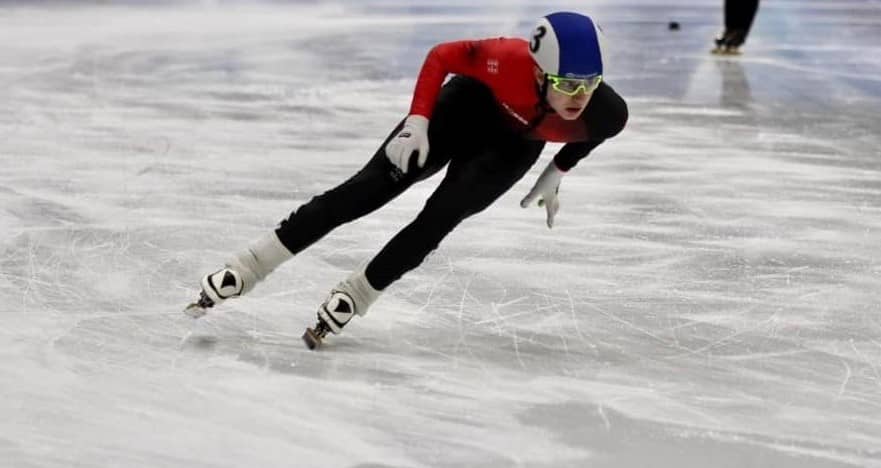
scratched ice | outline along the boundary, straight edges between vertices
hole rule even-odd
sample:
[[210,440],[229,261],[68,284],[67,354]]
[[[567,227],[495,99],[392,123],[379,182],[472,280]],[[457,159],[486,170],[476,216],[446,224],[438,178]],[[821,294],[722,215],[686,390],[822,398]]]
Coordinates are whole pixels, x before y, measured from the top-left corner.
[[[198,278],[305,201],[354,173],[407,109],[416,73],[427,50],[437,42],[471,37],[524,36],[546,5],[512,0],[417,2],[370,0],[247,4],[224,2],[0,4],[0,465],[4,467],[756,467],[881,467],[881,6],[873,0],[764,1],[743,57],[722,60],[707,53],[721,20],[721,0],[599,0],[588,3],[605,28],[611,48],[607,79],[630,102],[630,127],[566,176],[557,227],[546,230],[542,211],[517,206],[541,165],[489,210],[463,223],[419,269],[389,289],[366,318],[358,319],[322,352],[308,352],[298,338],[330,286],[369,257],[418,212],[437,180],[426,181],[370,217],[343,227],[285,265],[249,297],[231,302],[195,326],[179,310],[194,297]],[[586,8],[585,2],[561,1],[555,8]],[[667,31],[669,20],[680,21],[681,31]]]

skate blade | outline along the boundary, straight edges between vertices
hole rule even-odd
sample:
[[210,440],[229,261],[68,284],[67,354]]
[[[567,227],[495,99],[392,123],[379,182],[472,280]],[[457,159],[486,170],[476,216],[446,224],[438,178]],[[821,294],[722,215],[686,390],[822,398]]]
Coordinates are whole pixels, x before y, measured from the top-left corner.
[[194,319],[197,319],[207,314],[207,310],[200,306],[197,302],[190,304],[183,310],[184,314]]
[[720,49],[716,48],[718,49],[713,49],[711,50],[711,54],[717,55],[728,56],[734,56],[741,55],[741,52],[738,50]]
[[305,332],[302,337],[303,340],[309,350],[314,350],[318,348],[322,343],[322,338],[318,336],[316,332],[311,328],[307,328]]

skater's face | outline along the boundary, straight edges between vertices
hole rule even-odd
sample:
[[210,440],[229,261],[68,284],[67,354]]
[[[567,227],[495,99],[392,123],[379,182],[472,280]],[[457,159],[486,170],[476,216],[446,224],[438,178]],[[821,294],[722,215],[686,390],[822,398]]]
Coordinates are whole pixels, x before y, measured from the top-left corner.
[[586,107],[594,91],[601,81],[601,77],[583,80],[570,79],[546,75],[536,68],[536,77],[541,85],[544,80],[548,80],[546,99],[550,107],[565,120],[574,120],[578,118]]

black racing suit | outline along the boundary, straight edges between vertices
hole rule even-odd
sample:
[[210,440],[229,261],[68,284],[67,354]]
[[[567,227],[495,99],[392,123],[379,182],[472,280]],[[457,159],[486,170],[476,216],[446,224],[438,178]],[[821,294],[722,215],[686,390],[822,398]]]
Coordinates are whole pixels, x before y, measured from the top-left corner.
[[[403,121],[392,131],[369,162],[350,179],[304,204],[282,221],[276,232],[280,240],[293,254],[297,254],[338,226],[359,218],[383,206],[415,183],[433,175],[445,166],[449,166],[443,179],[414,220],[395,235],[369,263],[366,270],[367,279],[375,289],[382,290],[419,264],[464,219],[485,209],[523,177],[539,156],[545,144],[511,128],[490,90],[478,80],[456,75],[445,84],[439,96],[428,130],[430,149],[426,164],[421,169],[412,164],[405,175],[385,156],[385,146],[403,126]],[[628,116],[625,101],[609,86],[602,82],[580,118],[587,124],[589,140],[565,145],[555,157],[556,165],[567,171],[599,144],[622,130]]]

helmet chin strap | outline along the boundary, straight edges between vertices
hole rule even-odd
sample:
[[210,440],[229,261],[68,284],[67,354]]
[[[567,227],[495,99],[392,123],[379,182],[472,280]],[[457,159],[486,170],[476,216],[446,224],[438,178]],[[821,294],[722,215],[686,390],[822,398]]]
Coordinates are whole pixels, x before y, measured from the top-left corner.
[[540,85],[536,82],[536,88],[539,94],[540,99],[537,105],[541,112],[539,112],[533,120],[529,123],[524,131],[526,133],[536,128],[542,121],[548,113],[556,113],[551,107],[546,97],[548,88],[548,75],[544,72],[542,82]]
[[548,77],[548,73],[543,73],[543,77],[541,85],[537,85],[538,90],[540,99],[539,101],[539,105],[544,108],[551,108],[547,100],[548,83],[549,83]]

